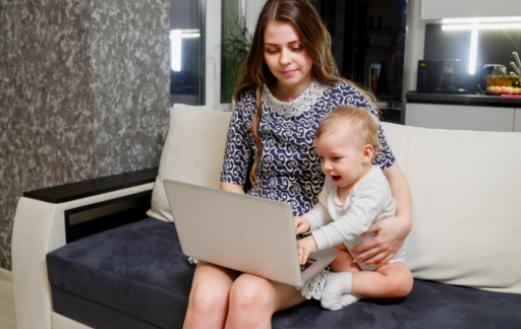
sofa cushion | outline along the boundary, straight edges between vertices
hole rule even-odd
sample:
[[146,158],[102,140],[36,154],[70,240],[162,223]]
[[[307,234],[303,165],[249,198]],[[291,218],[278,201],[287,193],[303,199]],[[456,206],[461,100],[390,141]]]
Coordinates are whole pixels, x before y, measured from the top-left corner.
[[278,329],[293,328],[321,328],[392,329],[474,329],[521,328],[521,313],[519,309],[521,302],[521,295],[496,293],[470,288],[437,283],[430,281],[415,279],[413,290],[407,298],[402,300],[361,300],[339,311],[324,311],[317,302],[307,302],[300,306],[278,313],[274,318],[273,327]]
[[407,240],[407,261],[415,277],[453,284],[504,292],[521,293],[521,259],[518,254],[521,249],[521,134],[512,132],[495,132],[428,129],[384,123],[384,129],[390,145],[409,182],[412,193],[412,231]]
[[[97,305],[88,309],[112,309],[114,315],[108,316],[112,313],[94,312],[86,324],[112,323],[121,318],[120,314],[127,314],[125,321],[108,328],[129,328],[142,326],[128,326],[129,321],[128,317],[133,318],[138,322],[145,322],[161,328],[174,328],[183,320],[193,273],[193,266],[188,263],[186,257],[182,254],[177,237],[174,224],[152,219],[148,219],[97,234],[68,244],[48,254],[47,263],[49,279],[53,290],[59,290],[59,294],[53,294],[53,304],[54,310],[67,316],[79,315],[79,320],[84,320],[86,310],[83,306],[75,309],[75,305],[80,305],[92,302]],[[67,294],[72,298],[70,303],[62,298]],[[106,316],[106,319],[97,319],[98,316]]]
[[[153,191],[150,210],[148,216],[162,220],[173,221],[163,185],[163,179],[173,179],[194,184],[218,188],[221,166],[223,160],[227,130],[231,116],[231,112],[216,111],[207,106],[193,106],[176,103],[170,111],[169,128],[162,152],[156,181]],[[222,111],[228,108],[223,106]]]
[[[49,279],[53,289],[53,308],[57,312],[98,329],[159,328],[169,329],[182,327],[194,267],[189,265],[181,252],[174,225],[153,219],[145,220],[98,234],[69,244],[48,254],[47,260]],[[312,301],[299,306],[276,314],[273,319],[273,328],[356,328],[420,328],[424,329],[437,328],[521,328],[521,295],[496,293],[420,280],[416,279],[412,293],[404,300],[363,300],[337,312],[323,310],[318,302]]]

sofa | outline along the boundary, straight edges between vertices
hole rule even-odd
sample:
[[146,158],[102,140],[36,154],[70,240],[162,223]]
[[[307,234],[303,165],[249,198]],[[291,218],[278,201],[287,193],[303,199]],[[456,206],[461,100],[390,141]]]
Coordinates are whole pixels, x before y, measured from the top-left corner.
[[[18,202],[13,228],[12,253],[15,306],[18,329],[124,329],[181,328],[194,269],[181,250],[161,180],[170,178],[217,188],[230,112],[217,111],[209,107],[175,105],[171,111],[169,129],[164,145],[159,167],[55,187],[25,192]],[[383,123],[383,128],[399,164],[407,177],[412,191],[412,230],[407,239],[407,260],[415,278],[412,293],[404,299],[379,300],[363,299],[339,311],[324,311],[316,301],[308,301],[296,307],[274,314],[272,328],[521,328],[521,230],[521,133],[487,132],[431,129]]]

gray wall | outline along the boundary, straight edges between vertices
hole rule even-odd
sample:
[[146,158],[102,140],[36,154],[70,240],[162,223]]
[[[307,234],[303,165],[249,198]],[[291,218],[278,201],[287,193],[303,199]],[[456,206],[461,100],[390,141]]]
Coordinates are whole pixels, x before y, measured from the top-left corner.
[[167,128],[169,100],[169,85],[168,40],[170,0],[123,1],[111,0],[43,0],[39,1],[0,0],[0,266],[7,269],[11,268],[10,249],[13,219],[17,201],[23,191],[150,167],[158,164],[163,139]]

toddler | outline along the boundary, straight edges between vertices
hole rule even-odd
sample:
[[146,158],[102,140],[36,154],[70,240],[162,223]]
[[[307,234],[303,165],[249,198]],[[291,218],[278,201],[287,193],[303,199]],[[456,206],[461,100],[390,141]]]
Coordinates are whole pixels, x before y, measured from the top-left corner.
[[331,272],[327,273],[320,304],[326,309],[337,310],[355,301],[360,297],[381,298],[394,298],[406,296],[412,288],[413,280],[412,274],[405,264],[405,251],[403,246],[389,261],[381,265],[364,266],[353,261],[354,256],[351,250],[367,238],[364,234],[375,221],[395,215],[396,206],[388,182],[381,168],[372,164],[373,159],[379,148],[377,132],[379,124],[376,118],[366,110],[341,105],[327,115],[321,122],[315,137],[315,149],[320,158],[321,170],[327,177],[315,207],[301,217],[295,217],[296,234],[306,233],[311,230],[311,234],[298,241],[300,263],[304,264],[311,252],[335,246],[340,249],[340,253],[331,264]]

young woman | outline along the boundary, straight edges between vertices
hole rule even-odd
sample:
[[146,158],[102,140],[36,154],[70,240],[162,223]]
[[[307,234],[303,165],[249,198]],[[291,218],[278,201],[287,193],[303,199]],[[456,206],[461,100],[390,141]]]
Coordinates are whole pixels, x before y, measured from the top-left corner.
[[[338,75],[331,51],[330,37],[315,9],[307,0],[268,0],[260,13],[249,54],[235,93],[236,104],[229,129],[221,180],[221,189],[254,195],[286,202],[292,206],[294,215],[299,216],[310,210],[315,202],[325,180],[313,147],[314,135],[321,118],[338,105],[343,104],[364,108],[377,116],[377,110],[372,99],[350,82],[341,79]],[[184,327],[189,328],[271,328],[271,318],[274,312],[297,305],[305,299],[302,293],[293,287],[251,275],[200,262],[195,270]],[[367,231],[376,237],[355,248],[356,260],[368,264],[385,263],[399,249],[410,229],[410,192],[405,178],[397,165],[385,139],[381,130],[379,136],[382,147],[374,162],[384,170],[397,203],[397,211],[395,217],[379,221]]]

